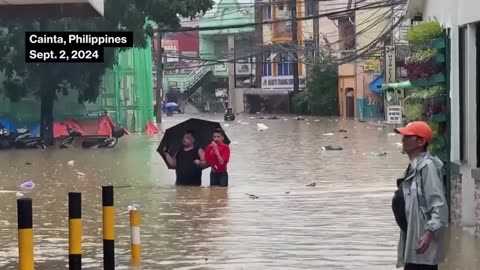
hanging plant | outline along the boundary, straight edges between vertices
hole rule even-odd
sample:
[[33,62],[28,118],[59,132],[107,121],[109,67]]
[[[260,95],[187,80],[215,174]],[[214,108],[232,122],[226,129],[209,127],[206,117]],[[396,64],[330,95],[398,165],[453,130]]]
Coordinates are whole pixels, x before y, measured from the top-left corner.
[[442,65],[437,63],[433,60],[428,60],[430,61],[422,62],[415,62],[411,61],[405,64],[405,68],[407,71],[407,76],[409,80],[427,79],[440,72],[444,69]]
[[415,103],[409,103],[404,105],[404,116],[408,121],[409,122],[418,121],[422,120],[422,117],[421,104]]
[[428,48],[424,49],[418,50],[405,59],[405,63],[407,64],[409,63],[422,62],[426,62],[431,60],[435,58],[438,53],[438,50],[433,48]]
[[411,44],[421,44],[433,39],[438,38],[442,36],[444,32],[444,28],[442,26],[436,19],[432,21],[422,22],[417,25],[412,27],[407,34],[407,41]]
[[405,102],[410,101],[410,100],[423,102],[425,100],[433,97],[445,95],[446,93],[446,89],[445,87],[440,85],[430,87],[417,89],[413,91],[410,91],[408,95],[405,99]]

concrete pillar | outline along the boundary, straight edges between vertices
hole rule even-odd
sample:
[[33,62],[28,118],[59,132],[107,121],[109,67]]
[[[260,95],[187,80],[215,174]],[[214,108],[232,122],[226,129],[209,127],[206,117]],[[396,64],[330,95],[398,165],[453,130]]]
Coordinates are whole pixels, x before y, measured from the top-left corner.
[[465,115],[466,119],[466,143],[468,146],[466,154],[467,161],[467,165],[462,167],[461,172],[463,176],[462,181],[462,222],[464,226],[472,227],[475,223],[475,187],[474,180],[471,174],[471,169],[476,167],[477,158],[476,157],[476,75],[476,26],[470,23],[467,28],[466,47],[466,79],[465,83],[466,87],[465,100],[466,100],[465,107],[466,111]]
[[229,35],[228,38],[228,53],[230,62],[228,64],[228,90],[229,106],[231,106],[234,114],[237,114],[237,110],[235,102],[235,66],[233,61],[235,58],[235,39],[234,35]]
[[460,103],[459,96],[460,98],[459,82],[460,78],[459,69],[459,31],[458,27],[452,27],[450,33],[451,42],[450,59],[450,92],[451,106],[450,111],[451,123],[450,121],[451,133],[450,140],[451,146],[450,155],[451,161],[459,161],[461,157],[460,156],[460,151],[461,147],[463,147],[460,143],[460,124],[459,120],[460,116]]

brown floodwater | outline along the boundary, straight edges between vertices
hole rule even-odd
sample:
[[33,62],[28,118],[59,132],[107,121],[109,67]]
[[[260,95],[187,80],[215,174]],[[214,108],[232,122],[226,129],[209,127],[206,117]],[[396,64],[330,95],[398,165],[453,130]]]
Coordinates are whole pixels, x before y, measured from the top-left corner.
[[[162,136],[131,135],[122,139],[114,150],[62,150],[0,151],[0,269],[16,269],[18,260],[16,218],[16,188],[21,182],[33,180],[38,186],[31,192],[24,195],[33,198],[35,255],[36,269],[67,269],[68,261],[67,193],[71,191],[83,192],[83,269],[102,269],[101,185],[115,185],[116,223],[116,257],[117,269],[129,269],[130,247],[128,204],[139,203],[141,213],[142,269],[333,269],[384,270],[395,269],[398,229],[393,218],[390,206],[396,180],[408,163],[399,150],[400,137],[390,134],[391,128],[381,128],[378,124],[322,118],[299,121],[289,117],[276,120],[260,120],[243,117],[225,127],[231,141],[230,188],[208,188],[208,169],[204,171],[203,188],[174,188],[174,171],[168,170],[156,150]],[[451,229],[449,264],[442,269],[480,270],[480,263],[474,258],[479,255],[480,243],[457,229]],[[172,126],[188,117],[176,115],[164,120],[164,127]],[[344,151],[322,151],[321,146],[338,143]],[[270,129],[262,132],[257,131],[257,122],[265,123]],[[386,152],[387,156],[374,156],[370,152]],[[312,181],[316,181],[316,187],[305,186]],[[253,200],[247,194],[254,194],[259,197]],[[83,172],[85,177],[78,177],[77,171]],[[346,129],[347,133],[338,133],[338,129]],[[208,118],[222,119],[220,115]],[[67,165],[73,159],[74,166]]]

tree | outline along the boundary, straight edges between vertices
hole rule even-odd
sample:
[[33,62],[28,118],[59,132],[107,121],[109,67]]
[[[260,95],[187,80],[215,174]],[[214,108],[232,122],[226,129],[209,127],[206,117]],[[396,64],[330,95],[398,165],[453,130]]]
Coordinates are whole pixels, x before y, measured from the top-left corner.
[[325,45],[321,47],[317,56],[315,64],[309,70],[307,83],[305,91],[298,94],[294,97],[294,108],[296,113],[303,114],[311,114],[325,116],[334,116],[338,115],[338,96],[337,92],[338,86],[338,66],[334,52],[328,40],[324,39]]
[[41,101],[40,123],[41,127],[41,135],[47,144],[53,144],[53,111],[54,101],[58,93],[66,95],[75,90],[78,94],[78,102],[95,102],[98,96],[102,77],[107,69],[113,66],[115,49],[105,49],[104,63],[93,63],[83,64],[61,63],[29,64],[25,63],[25,31],[132,31],[134,35],[134,47],[145,47],[147,43],[147,37],[153,37],[153,30],[151,26],[146,26],[147,19],[157,24],[160,28],[175,29],[180,27],[180,17],[194,17],[207,11],[213,4],[213,0],[105,0],[105,16],[84,20],[69,18],[54,20],[39,19],[25,20],[0,19],[0,72],[4,73],[5,80],[0,88],[10,100],[17,101],[23,97],[32,94],[39,96]]

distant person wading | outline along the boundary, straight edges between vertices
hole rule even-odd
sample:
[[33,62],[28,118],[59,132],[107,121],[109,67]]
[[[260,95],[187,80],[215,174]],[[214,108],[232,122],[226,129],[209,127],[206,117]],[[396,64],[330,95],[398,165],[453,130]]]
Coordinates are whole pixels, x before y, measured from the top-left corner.
[[175,168],[176,172],[176,185],[183,186],[201,186],[202,182],[202,167],[205,163],[205,152],[199,147],[195,145],[195,140],[193,132],[187,131],[183,137],[183,148],[176,153],[173,157],[168,153],[168,149],[163,149],[166,156],[167,161],[169,165]]

